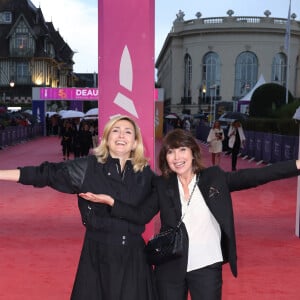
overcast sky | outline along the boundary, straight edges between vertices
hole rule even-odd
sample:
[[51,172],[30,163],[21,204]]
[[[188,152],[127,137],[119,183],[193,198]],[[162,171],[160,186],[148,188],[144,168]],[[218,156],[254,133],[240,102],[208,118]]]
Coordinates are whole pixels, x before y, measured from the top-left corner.
[[[98,24],[97,12],[98,0],[31,0],[36,7],[41,7],[44,16],[47,21],[52,21],[55,28],[58,29],[62,37],[69,45],[72,50],[77,52],[74,56],[74,71],[79,73],[92,72],[97,72],[98,62],[97,64],[98,51],[97,46]],[[167,35],[170,30],[179,10],[182,10],[185,14],[184,20],[194,19],[197,12],[201,12],[203,18],[208,17],[226,16],[226,12],[230,9],[234,10],[234,15],[243,16],[264,16],[264,11],[268,9],[271,13],[271,17],[287,18],[288,12],[289,0],[204,0],[156,0],[155,5],[155,56],[157,57]],[[300,0],[292,0],[291,11],[297,15],[296,20],[300,20]],[[118,0],[122,2],[127,0]]]

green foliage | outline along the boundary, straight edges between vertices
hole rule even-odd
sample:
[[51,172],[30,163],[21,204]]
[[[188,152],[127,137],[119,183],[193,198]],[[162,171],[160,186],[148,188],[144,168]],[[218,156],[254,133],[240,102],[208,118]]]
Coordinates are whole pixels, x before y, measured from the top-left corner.
[[[249,107],[249,113],[251,117],[270,118],[274,117],[274,113],[276,116],[276,111],[286,104],[286,88],[281,85],[273,83],[267,83],[257,88],[253,94],[251,100]],[[288,103],[291,103],[295,100],[289,91],[288,96]]]
[[295,113],[297,109],[300,105],[300,100],[298,99],[294,99],[294,101],[286,105],[281,106],[279,109],[275,110],[271,116],[273,118],[292,118]]
[[286,104],[286,88],[280,85],[272,83],[268,83],[257,88],[252,97],[249,107],[249,112],[250,116],[247,120],[243,122],[243,125],[246,130],[293,136],[298,136],[299,132],[299,125],[293,118],[294,115],[297,109],[300,105],[300,99],[294,99],[290,92],[288,95],[288,104]]
[[291,118],[268,119],[266,118],[249,118],[245,121],[243,121],[243,126],[245,130],[270,133],[277,134],[292,136],[298,136],[299,132],[299,125],[296,121]]

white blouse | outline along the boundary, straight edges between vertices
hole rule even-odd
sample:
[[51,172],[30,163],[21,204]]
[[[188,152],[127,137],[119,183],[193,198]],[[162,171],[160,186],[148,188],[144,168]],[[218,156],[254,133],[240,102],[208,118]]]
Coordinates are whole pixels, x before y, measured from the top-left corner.
[[[189,241],[188,257],[187,272],[192,271],[219,262],[223,261],[221,246],[221,230],[218,223],[208,208],[198,186],[195,189],[190,202],[189,206],[187,206],[187,202],[184,197],[184,192],[182,186],[178,178],[179,189],[182,208],[182,215],[184,215],[183,221],[186,227],[188,233]],[[189,193],[191,193],[196,181],[196,176],[194,176],[189,185]]]

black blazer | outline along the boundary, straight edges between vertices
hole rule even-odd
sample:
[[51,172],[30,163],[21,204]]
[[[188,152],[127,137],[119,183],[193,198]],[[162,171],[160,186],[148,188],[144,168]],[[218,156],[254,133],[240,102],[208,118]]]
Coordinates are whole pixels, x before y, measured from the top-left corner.
[[[251,188],[275,180],[296,176],[300,174],[296,167],[296,161],[289,161],[279,162],[272,165],[261,168],[242,169],[236,172],[226,172],[216,166],[207,168],[200,172],[198,186],[208,207],[221,227],[221,246],[224,262],[225,263],[229,262],[233,276],[237,276],[237,263],[236,246],[233,211],[232,206],[231,192]],[[112,215],[128,219],[138,223],[147,223],[159,210],[161,222],[161,230],[176,226],[181,217],[181,205],[177,178],[176,174],[172,174],[169,178],[158,177],[156,180],[156,192],[141,207],[135,208],[124,205],[121,201],[116,201],[112,209]],[[162,278],[173,276],[185,276],[187,263],[188,238],[186,238],[186,248],[185,255],[180,259],[171,261],[156,268],[157,275]]]

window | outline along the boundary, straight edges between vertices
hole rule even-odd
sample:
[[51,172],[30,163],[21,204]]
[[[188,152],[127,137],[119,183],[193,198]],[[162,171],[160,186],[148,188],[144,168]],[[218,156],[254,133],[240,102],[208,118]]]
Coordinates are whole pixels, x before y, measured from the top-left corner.
[[22,50],[24,50],[28,48],[28,35],[24,34],[17,34],[16,37],[16,48]]
[[220,63],[220,59],[217,53],[213,52],[208,52],[203,58],[202,77],[202,81],[205,82],[206,90],[206,99],[208,102],[211,96],[213,100],[217,100],[220,95],[220,84],[221,80]]
[[272,82],[274,82],[280,84],[284,86],[286,82],[287,68],[287,59],[286,55],[282,53],[279,53],[274,56],[272,64],[272,73],[271,78]]
[[8,24],[12,23],[12,16],[11,12],[1,12],[0,15],[0,24]]
[[34,55],[35,49],[35,41],[33,37],[30,32],[29,28],[26,22],[21,18],[11,36],[10,41],[10,52],[11,56],[25,57],[31,57]]
[[189,54],[186,54],[184,58],[184,64],[185,68],[184,73],[184,91],[183,104],[191,104],[191,91],[190,89],[192,77],[192,62],[191,58]]
[[258,62],[257,58],[255,54],[251,52],[243,52],[237,57],[235,71],[235,89],[234,94],[235,98],[239,98],[247,94],[256,83],[257,81],[258,66]]
[[17,82],[20,83],[28,83],[29,75],[29,67],[28,63],[22,62],[23,63],[19,62],[21,63],[17,63],[16,70]]

